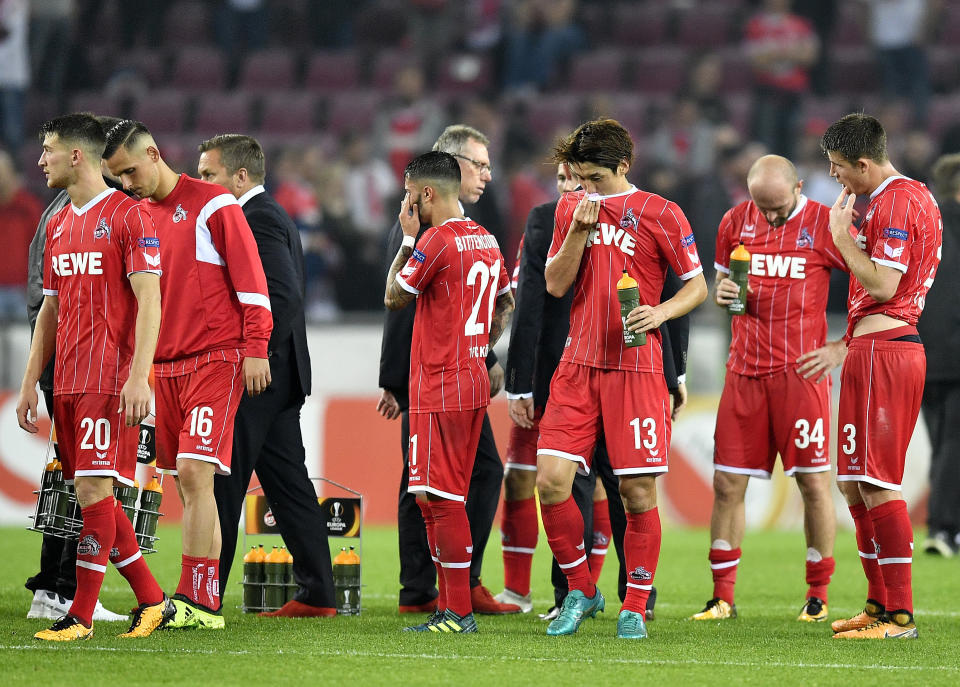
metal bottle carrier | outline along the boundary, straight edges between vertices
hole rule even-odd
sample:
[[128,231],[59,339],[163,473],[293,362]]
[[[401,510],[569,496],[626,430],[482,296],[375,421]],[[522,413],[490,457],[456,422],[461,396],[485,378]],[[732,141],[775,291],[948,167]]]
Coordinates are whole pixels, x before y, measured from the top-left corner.
[[[41,488],[32,492],[38,497],[33,516],[28,516],[31,524],[25,529],[67,540],[77,540],[82,529],[83,523],[80,509],[73,486],[65,483],[62,478],[46,485],[47,465],[53,456],[59,458],[54,439],[54,431],[52,427],[48,442],[40,480]],[[123,509],[135,527],[141,516],[155,516],[159,519],[164,514],[159,511],[140,507],[141,488],[132,507],[123,504]],[[159,538],[155,534],[143,534],[137,533],[136,536],[141,552],[145,554],[156,553],[156,543]],[[142,448],[142,444],[138,448],[138,463]],[[159,481],[163,484],[163,477],[161,473]],[[151,432],[149,444],[153,437]]]
[[[317,497],[324,512],[328,538],[347,538],[356,540],[355,547],[360,556],[361,552],[362,493],[324,477],[310,477],[312,483],[324,482],[350,495],[342,497]],[[280,537],[281,533],[273,518],[261,485],[247,489],[243,510],[243,552],[249,551],[248,537],[258,536],[258,545],[262,536]],[[284,601],[292,599],[298,587],[290,572],[290,578],[281,583],[272,583],[243,579],[236,584],[261,588],[259,594],[255,594],[260,600],[260,605],[243,603],[239,606],[245,614],[277,610],[279,606],[265,604],[267,587],[284,587]]]

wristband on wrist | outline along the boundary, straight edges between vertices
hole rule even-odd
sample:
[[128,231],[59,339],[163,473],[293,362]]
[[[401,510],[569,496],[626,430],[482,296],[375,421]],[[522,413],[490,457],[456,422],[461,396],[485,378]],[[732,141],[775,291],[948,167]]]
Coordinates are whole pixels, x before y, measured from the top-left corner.
[[402,247],[407,247],[414,248],[416,241],[414,237],[407,235],[405,235],[402,240]]

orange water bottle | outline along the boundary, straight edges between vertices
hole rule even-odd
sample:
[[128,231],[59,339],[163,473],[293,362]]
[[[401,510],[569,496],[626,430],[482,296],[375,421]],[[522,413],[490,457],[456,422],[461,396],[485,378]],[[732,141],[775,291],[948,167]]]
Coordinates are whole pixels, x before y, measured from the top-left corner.
[[135,528],[138,543],[141,549],[150,550],[155,550],[156,533],[160,506],[162,501],[163,491],[155,473],[149,483],[145,485],[141,493]]
[[621,278],[617,283],[617,293],[620,304],[624,346],[629,347],[635,347],[645,345],[646,341],[646,332],[636,332],[627,328],[626,320],[631,311],[639,306],[639,294],[637,282],[624,270]]
[[738,297],[728,305],[728,312],[734,315],[741,315],[746,313],[747,307],[748,281],[750,270],[751,255],[742,242],[731,252],[729,267],[729,278],[737,284],[739,288]]
[[293,557],[289,550],[284,547],[281,547],[281,551],[286,555],[284,578],[285,584],[285,602],[292,600],[297,590],[297,585],[294,579],[293,572]]
[[253,545],[250,551],[245,554],[243,560],[243,606],[245,612],[257,612],[263,610],[264,579],[264,555],[262,550]]
[[274,545],[272,551],[266,555],[264,569],[265,575],[264,606],[266,610],[277,610],[284,604],[285,592],[285,585],[284,578],[287,555]]

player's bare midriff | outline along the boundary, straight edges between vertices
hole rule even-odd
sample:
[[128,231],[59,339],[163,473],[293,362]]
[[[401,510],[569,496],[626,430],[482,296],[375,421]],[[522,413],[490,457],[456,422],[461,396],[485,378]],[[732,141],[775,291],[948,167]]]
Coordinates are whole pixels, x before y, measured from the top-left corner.
[[875,313],[864,316],[855,326],[852,335],[854,337],[888,330],[903,326],[908,326],[908,323],[902,321],[881,313]]

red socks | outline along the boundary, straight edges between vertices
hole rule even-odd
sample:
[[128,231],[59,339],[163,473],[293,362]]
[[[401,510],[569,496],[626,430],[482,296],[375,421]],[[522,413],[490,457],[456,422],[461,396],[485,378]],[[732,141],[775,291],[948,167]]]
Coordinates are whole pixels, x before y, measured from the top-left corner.
[[218,610],[220,607],[219,572],[220,563],[218,559],[206,559],[207,571],[205,587],[207,600],[202,603],[212,610]]
[[608,501],[605,499],[593,502],[593,541],[588,560],[592,580],[595,585],[600,576],[612,535],[609,513]]
[[659,557],[661,542],[661,526],[658,509],[654,508],[642,513],[626,513],[627,524],[624,539],[624,553],[627,570],[627,590],[622,609],[639,613],[644,613],[652,585]]
[[827,591],[830,580],[835,570],[835,560],[832,556],[816,562],[806,560],[806,580],[808,587],[807,598],[815,597],[820,599],[825,604],[828,602]]
[[873,526],[877,548],[877,564],[882,577],[886,594],[885,607],[889,613],[904,610],[913,613],[911,576],[913,548],[913,533],[906,504],[903,500],[892,500],[868,510]]
[[433,514],[438,558],[443,569],[443,581],[446,607],[461,617],[473,611],[470,590],[470,567],[472,556],[472,543],[468,521],[463,502],[448,500],[439,500],[428,503]]
[[596,587],[590,575],[583,539],[584,524],[582,517],[572,495],[565,502],[549,506],[541,501],[541,515],[550,547],[561,568],[566,575],[569,590],[581,590],[589,599],[596,595]]
[[123,510],[119,501],[115,501],[114,514],[116,530],[114,543],[111,550],[110,561],[128,582],[136,596],[138,605],[146,603],[152,605],[163,601],[163,591],[157,583],[139,549],[133,527]]
[[522,596],[529,594],[532,560],[537,542],[539,527],[537,516],[535,497],[525,499],[503,502],[503,515],[501,527],[504,568],[504,587]]
[[116,532],[116,522],[114,512],[114,498],[112,495],[81,510],[83,524],[77,545],[77,561],[76,565],[77,585],[76,592],[69,613],[88,627],[92,626],[92,617],[99,595]]
[[873,520],[865,504],[861,503],[849,507],[850,513],[854,520],[857,545],[861,562],[868,584],[867,597],[883,606],[887,605],[886,593],[883,576],[878,565],[875,541],[875,533]]
[[435,526],[435,520],[429,502],[418,500],[417,502],[423,516],[427,535],[430,556],[436,568],[437,576],[437,580],[438,596],[436,600],[438,609],[442,610],[446,608],[446,601],[443,569],[437,556],[437,546]]
[[206,605],[205,582],[207,571],[207,558],[188,556],[182,554],[181,575],[176,592],[197,604]]
[[738,566],[741,555],[741,547],[735,549],[727,550],[711,548],[709,552],[709,559],[714,585],[713,597],[721,599],[732,605],[734,601],[734,590]]

